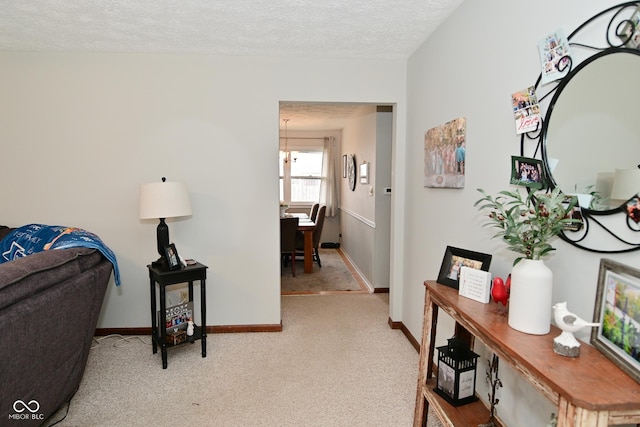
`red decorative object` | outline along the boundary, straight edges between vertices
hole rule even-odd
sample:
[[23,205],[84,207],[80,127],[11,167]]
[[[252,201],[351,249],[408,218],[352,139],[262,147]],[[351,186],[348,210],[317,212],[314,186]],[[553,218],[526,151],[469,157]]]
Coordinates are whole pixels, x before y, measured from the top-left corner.
[[636,223],[640,223],[640,200],[638,197],[634,197],[627,202],[626,207],[628,217]]
[[[499,302],[506,306],[508,301],[509,295],[507,288],[502,278],[496,276],[493,280],[493,285],[491,291],[491,295],[494,301],[497,303]],[[510,287],[510,278],[508,278],[509,285]]]

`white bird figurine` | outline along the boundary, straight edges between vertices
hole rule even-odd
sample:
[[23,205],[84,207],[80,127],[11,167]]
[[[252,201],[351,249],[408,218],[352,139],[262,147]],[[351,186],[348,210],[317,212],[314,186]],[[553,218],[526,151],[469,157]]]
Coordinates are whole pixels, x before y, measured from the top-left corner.
[[573,333],[585,327],[596,327],[600,324],[585,321],[576,315],[568,311],[566,302],[556,303],[552,308],[554,309],[554,319],[556,324],[563,332],[554,339],[554,352],[564,356],[577,357],[580,353],[580,344],[573,335]]

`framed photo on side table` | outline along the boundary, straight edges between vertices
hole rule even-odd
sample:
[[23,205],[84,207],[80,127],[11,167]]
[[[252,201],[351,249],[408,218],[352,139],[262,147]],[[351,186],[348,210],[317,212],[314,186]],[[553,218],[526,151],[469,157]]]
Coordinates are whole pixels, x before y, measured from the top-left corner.
[[464,266],[484,271],[488,271],[492,257],[492,255],[458,248],[447,245],[438,277],[437,282],[455,289],[459,289],[460,267]]
[[599,272],[598,283],[594,313],[594,322],[599,323],[599,327],[592,329],[590,343],[637,381],[640,382],[640,327],[637,309],[637,304],[640,299],[640,270],[608,259],[601,259]]
[[179,269],[181,265],[177,250],[174,244],[172,243],[164,246],[165,254],[169,270],[174,270]]

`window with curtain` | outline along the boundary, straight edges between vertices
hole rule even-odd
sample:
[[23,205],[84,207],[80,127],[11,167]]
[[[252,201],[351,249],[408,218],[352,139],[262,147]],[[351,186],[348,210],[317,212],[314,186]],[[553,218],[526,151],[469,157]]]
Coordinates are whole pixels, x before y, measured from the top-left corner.
[[322,176],[323,147],[306,147],[302,150],[298,151],[291,151],[289,154],[289,160],[285,163],[285,151],[280,151],[280,165],[279,169],[280,181],[280,200],[289,203],[314,203],[319,201]]

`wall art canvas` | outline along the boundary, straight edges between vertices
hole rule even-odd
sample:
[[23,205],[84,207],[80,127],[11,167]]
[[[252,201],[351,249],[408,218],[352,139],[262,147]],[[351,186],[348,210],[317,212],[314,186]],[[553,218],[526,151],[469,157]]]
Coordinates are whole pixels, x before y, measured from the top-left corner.
[[430,129],[425,132],[424,141],[424,186],[439,188],[464,188],[465,182],[466,148],[466,117],[455,119],[444,124]]
[[568,41],[562,29],[559,29],[549,34],[539,41],[538,47],[541,64],[541,83],[545,84],[562,78],[568,74],[571,54]]
[[517,135],[529,132],[536,131],[541,124],[541,114],[534,85],[524,90],[519,91],[512,94],[512,102]]

